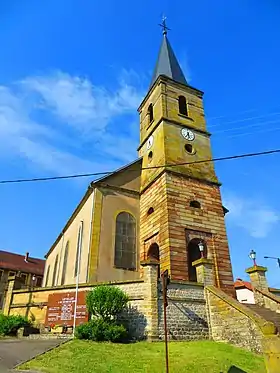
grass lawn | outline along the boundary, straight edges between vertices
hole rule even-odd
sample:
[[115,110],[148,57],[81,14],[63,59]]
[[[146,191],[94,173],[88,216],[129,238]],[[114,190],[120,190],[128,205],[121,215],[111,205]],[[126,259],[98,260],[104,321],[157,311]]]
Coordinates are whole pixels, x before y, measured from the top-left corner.
[[[120,344],[98,343],[90,342],[86,341],[74,340],[63,345],[21,366],[20,369],[31,369],[51,373],[130,373],[138,372],[155,373],[161,373],[165,372],[164,347],[164,343],[158,342],[150,343],[146,342],[142,342],[131,344]],[[232,346],[231,345],[209,341],[196,341],[192,342],[171,342],[169,345],[169,351],[170,373],[204,372],[211,373],[240,373],[244,372],[249,373],[264,373],[265,369],[262,357]]]

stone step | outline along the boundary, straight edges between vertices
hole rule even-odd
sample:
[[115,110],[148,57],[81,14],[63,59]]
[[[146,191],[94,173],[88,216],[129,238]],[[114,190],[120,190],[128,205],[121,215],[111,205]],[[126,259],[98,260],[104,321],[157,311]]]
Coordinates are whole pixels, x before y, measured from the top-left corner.
[[266,320],[273,323],[276,327],[279,334],[280,332],[280,314],[276,312],[261,306],[254,304],[246,304],[247,307],[251,309]]

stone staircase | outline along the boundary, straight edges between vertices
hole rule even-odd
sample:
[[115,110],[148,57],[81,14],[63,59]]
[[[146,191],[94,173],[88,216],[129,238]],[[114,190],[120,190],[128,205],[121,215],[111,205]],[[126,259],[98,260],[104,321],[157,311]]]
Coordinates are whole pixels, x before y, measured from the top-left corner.
[[280,313],[278,313],[264,307],[254,304],[246,304],[246,306],[256,313],[262,317],[266,320],[271,322],[276,326],[278,334],[280,334]]

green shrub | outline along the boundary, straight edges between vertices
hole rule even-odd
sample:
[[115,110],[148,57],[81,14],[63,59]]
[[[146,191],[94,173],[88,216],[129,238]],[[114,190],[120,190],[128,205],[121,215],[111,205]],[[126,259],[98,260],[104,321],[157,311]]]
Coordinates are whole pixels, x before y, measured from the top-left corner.
[[0,314],[0,335],[16,335],[19,328],[30,325],[30,323],[27,318],[24,317],[19,315],[6,315]]
[[75,337],[79,339],[92,340],[92,327],[91,322],[86,322],[76,327],[75,332]]
[[116,319],[116,316],[123,311],[126,307],[129,299],[127,295],[120,289],[116,287],[110,286],[98,286],[87,294],[86,302],[88,311],[90,314],[105,321],[110,321]]
[[128,339],[128,334],[126,329],[124,325],[120,324],[120,325],[114,323],[112,324],[113,323],[109,324],[106,330],[104,331],[105,339],[106,341],[110,341],[115,343],[118,342],[123,342]]
[[114,322],[110,321],[108,322],[101,319],[93,319],[86,323],[79,325],[76,329],[75,334],[76,338],[90,340],[98,342],[104,341],[117,342],[121,342],[127,339],[127,333],[126,329],[123,325],[119,325]]

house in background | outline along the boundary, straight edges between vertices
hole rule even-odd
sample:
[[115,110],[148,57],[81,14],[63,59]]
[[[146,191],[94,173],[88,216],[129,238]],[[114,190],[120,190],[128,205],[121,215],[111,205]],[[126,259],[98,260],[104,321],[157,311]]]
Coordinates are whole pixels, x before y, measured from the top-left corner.
[[42,285],[43,273],[44,275],[45,260],[36,258],[30,257],[28,251],[25,255],[21,255],[6,251],[0,250],[0,311],[4,305],[4,301],[8,278],[12,276],[17,276],[22,279],[23,285],[35,287],[39,287]]
[[[251,282],[245,281],[239,278],[238,277],[234,284],[235,289],[237,297],[237,299],[240,303],[255,304],[255,301],[253,289]],[[269,286],[268,290],[272,293],[277,296],[280,296],[280,289],[270,288]]]
[[243,281],[243,280],[239,278],[235,281],[234,286],[236,291],[237,299],[240,303],[256,304],[255,303],[255,302],[253,290],[252,285],[251,283],[247,281]]

